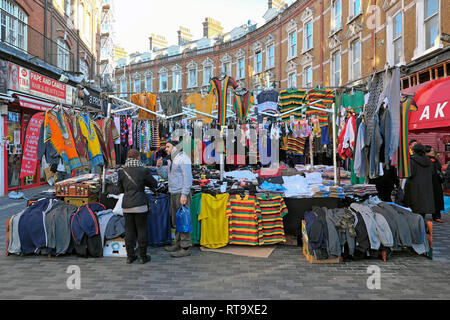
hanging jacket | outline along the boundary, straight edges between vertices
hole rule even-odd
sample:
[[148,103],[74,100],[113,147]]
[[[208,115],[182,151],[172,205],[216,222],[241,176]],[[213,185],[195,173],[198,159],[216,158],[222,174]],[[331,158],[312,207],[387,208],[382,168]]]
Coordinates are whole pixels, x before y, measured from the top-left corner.
[[26,209],[22,215],[19,222],[19,234],[21,247],[24,254],[36,253],[41,248],[47,247],[47,237],[45,223],[45,214],[52,209],[53,203],[57,200],[51,199],[41,199]]
[[83,206],[79,208],[77,212],[72,216],[71,223],[71,230],[72,236],[76,244],[81,244],[81,241],[84,235],[87,235],[88,237],[92,237],[100,234],[100,230],[98,220],[95,213],[99,211],[105,210],[105,208],[102,204],[98,203],[92,203]]
[[94,126],[91,120],[88,115],[77,114],[77,120],[79,124],[82,134],[85,138],[87,142],[88,154],[90,163],[92,167],[100,165],[103,165],[104,161],[99,139]]

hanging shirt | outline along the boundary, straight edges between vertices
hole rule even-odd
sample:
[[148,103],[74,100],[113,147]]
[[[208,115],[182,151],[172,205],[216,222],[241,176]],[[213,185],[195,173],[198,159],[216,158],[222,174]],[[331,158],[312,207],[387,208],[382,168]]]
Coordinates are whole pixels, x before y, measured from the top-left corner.
[[85,114],[77,114],[77,121],[79,122],[82,134],[86,138],[88,147],[89,160],[92,167],[100,165],[103,165],[104,161],[99,140],[94,126],[89,117],[89,115]]
[[225,125],[228,90],[229,88],[236,89],[238,86],[234,79],[226,75],[222,80],[217,77],[213,77],[210,81],[210,85],[208,90],[208,94],[209,93],[213,92],[215,95],[217,103],[218,115],[218,124],[221,126]]
[[[190,94],[187,97],[186,104],[190,106],[190,104],[195,106],[195,110],[205,113],[209,114],[213,114],[212,113],[215,103],[215,94],[211,93],[204,95],[203,95],[199,93],[195,92]],[[211,117],[206,116],[199,114],[197,114],[197,118],[201,119],[204,123],[211,123]]]
[[260,245],[264,244],[262,229],[262,221],[261,210],[257,198],[253,195],[246,195],[243,197],[237,195],[230,195],[228,200],[226,213],[229,219],[229,244],[246,245]]
[[199,214],[198,219],[201,223],[201,230],[200,245],[209,248],[218,248],[226,246],[229,240],[229,223],[226,209],[229,198],[229,194],[219,194],[214,196],[205,193],[201,195],[200,216]]
[[[306,92],[306,90],[293,88],[294,89],[287,89],[280,91],[279,100],[279,104],[280,112],[283,113],[290,111],[303,105]],[[301,119],[301,114],[302,112],[301,109],[299,110],[281,117],[282,121],[288,121],[290,118],[290,116],[294,116],[294,119],[297,120]]]
[[283,199],[280,195],[261,195],[257,197],[261,209],[262,221],[262,225],[264,244],[273,244],[281,242],[286,242],[283,221],[283,217],[288,214],[288,210]]
[[254,98],[252,92],[248,91],[247,92],[241,95],[237,93],[233,93],[233,105],[234,111],[238,120],[239,120],[239,123],[244,123],[246,119],[250,109],[254,104]]
[[[320,89],[316,88],[311,90],[306,94],[304,99],[306,104],[310,104],[317,108],[326,109],[330,109],[334,101],[334,91],[331,89]],[[328,113],[319,111],[312,109],[306,111],[307,116],[314,115],[319,119],[320,127],[328,125]],[[314,102],[321,100],[320,102],[314,103]]]

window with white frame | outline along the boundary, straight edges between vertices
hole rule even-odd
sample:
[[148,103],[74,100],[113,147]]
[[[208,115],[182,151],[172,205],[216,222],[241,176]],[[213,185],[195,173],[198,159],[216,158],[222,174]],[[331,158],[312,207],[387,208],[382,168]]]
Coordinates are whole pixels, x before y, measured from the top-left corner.
[[204,66],[203,71],[203,85],[208,85],[210,80],[213,76],[213,67],[211,66]]
[[153,75],[150,73],[146,73],[145,76],[145,91],[150,92],[154,91],[153,90]]
[[350,67],[350,80],[355,80],[361,77],[361,43],[359,39],[358,39],[354,41],[353,41],[350,46],[350,53],[349,57],[350,59],[349,63]]
[[2,0],[0,3],[1,7],[0,28],[0,40],[13,46],[25,51],[27,50],[27,27],[28,17],[24,11],[15,3],[8,0]]
[[181,90],[182,84],[182,75],[181,71],[173,71],[172,74],[172,90]]
[[331,17],[331,31],[335,32],[340,29],[341,29],[342,25],[342,0],[334,0],[332,4]]
[[134,76],[133,89],[134,93],[140,93],[141,91],[141,75],[139,74],[135,74]]
[[159,76],[159,91],[162,92],[168,91],[168,73],[161,73]]
[[297,80],[296,73],[294,72],[288,74],[288,86],[289,88],[293,88],[297,87],[297,82],[296,78]]
[[304,87],[312,87],[313,83],[313,77],[312,70],[312,66],[308,66],[304,68],[303,77],[303,83]]
[[439,10],[439,0],[424,0],[424,14],[425,36],[425,50],[435,46],[440,37],[438,37],[439,31],[438,12]]
[[237,79],[244,79],[245,77],[245,58],[241,58],[237,60]]
[[254,57],[254,65],[255,73],[261,73],[262,71],[262,52],[260,51],[256,51]]
[[232,74],[231,65],[231,61],[227,62],[223,62],[222,65],[222,70],[226,75],[230,76],[232,75],[231,72]]
[[57,67],[62,69],[65,70],[69,70],[70,54],[68,46],[66,42],[63,38],[58,38],[57,43]]
[[266,69],[269,69],[274,67],[275,66],[274,55],[274,46],[275,45],[271,44],[267,46],[266,51]]
[[296,57],[297,55],[297,32],[295,31],[290,33],[289,33],[288,37],[289,41],[289,46],[288,57],[291,58]]
[[396,65],[400,63],[402,58],[403,53],[402,32],[402,13],[400,12],[394,16],[393,21],[393,36],[392,41],[393,41],[392,45],[394,57],[393,58],[394,65]]
[[310,21],[305,23],[303,29],[303,52],[304,52],[311,49],[313,46],[313,22],[311,19]]
[[188,87],[192,88],[197,86],[197,69],[196,69],[193,68],[188,70]]
[[127,96],[127,81],[125,76],[122,76],[120,79],[120,97],[122,98]]
[[349,0],[349,20],[353,19],[355,17],[361,13],[361,0]]
[[340,51],[338,51],[332,54],[331,63],[331,82],[332,86],[340,86],[341,82],[341,55]]
[[90,79],[89,78],[89,68],[87,63],[85,59],[80,58],[79,60],[80,68],[80,72],[83,74],[83,78],[86,80]]

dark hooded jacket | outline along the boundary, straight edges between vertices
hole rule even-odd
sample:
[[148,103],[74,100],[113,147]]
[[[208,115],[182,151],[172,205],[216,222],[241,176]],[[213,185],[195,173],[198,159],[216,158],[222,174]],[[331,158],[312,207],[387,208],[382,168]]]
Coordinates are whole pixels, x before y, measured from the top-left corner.
[[406,206],[410,207],[414,213],[422,214],[433,214],[435,210],[433,188],[432,178],[433,172],[433,165],[429,157],[425,155],[423,156],[416,153],[411,156],[411,177],[408,178],[405,185],[405,196],[404,201]]

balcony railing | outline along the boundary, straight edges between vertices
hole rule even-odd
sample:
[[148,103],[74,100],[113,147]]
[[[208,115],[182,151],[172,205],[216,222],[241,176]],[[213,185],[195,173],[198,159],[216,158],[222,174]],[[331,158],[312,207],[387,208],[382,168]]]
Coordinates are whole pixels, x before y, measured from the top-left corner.
[[51,39],[45,36],[40,32],[2,9],[0,9],[0,41],[22,52],[31,56],[29,60],[36,59],[36,58],[54,66],[69,72],[76,72],[78,66],[76,62],[74,54]]

